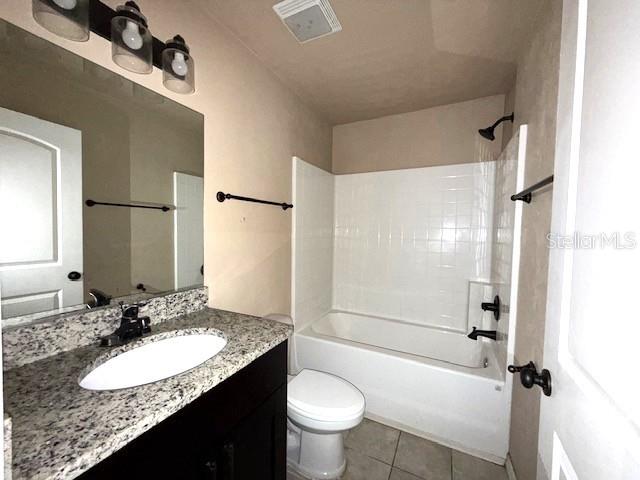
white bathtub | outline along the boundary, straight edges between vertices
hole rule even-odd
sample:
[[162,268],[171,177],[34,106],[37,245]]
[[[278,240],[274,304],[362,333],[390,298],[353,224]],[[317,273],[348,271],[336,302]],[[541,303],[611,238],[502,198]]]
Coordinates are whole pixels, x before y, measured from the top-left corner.
[[365,395],[367,417],[486,459],[498,463],[504,463],[508,446],[510,392],[495,359],[491,341],[472,341],[462,334],[381,318],[336,311],[332,311],[295,334],[298,367],[325,371],[343,377],[358,387]]
[[465,335],[455,332],[431,328],[405,322],[377,317],[360,315],[338,311],[332,311],[313,324],[312,330],[317,333],[328,336],[368,345],[433,359],[471,368],[484,368],[487,357],[487,353],[484,342],[471,341]]

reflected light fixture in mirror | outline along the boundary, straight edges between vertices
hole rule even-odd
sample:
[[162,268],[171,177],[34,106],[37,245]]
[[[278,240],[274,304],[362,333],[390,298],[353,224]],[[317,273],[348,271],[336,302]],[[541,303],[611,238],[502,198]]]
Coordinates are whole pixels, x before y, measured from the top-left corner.
[[111,21],[112,60],[123,68],[132,72],[144,74],[151,73],[153,68],[152,60],[153,44],[153,39],[148,27],[146,19],[135,2],[130,1],[116,8],[116,14]]
[[163,83],[166,88],[176,93],[185,94],[193,93],[195,89],[194,82],[194,63],[184,39],[179,35],[168,40],[162,54],[163,79]]
[[73,41],[87,41],[89,37],[90,26],[89,25],[89,0],[32,0],[32,14],[37,23],[49,31],[55,34]]

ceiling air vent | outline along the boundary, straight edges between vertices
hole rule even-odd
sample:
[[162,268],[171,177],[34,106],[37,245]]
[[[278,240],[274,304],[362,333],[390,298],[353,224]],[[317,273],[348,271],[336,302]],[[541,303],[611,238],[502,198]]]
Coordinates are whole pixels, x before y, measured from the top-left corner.
[[278,15],[287,27],[300,43],[304,43],[311,40],[340,31],[342,28],[331,6],[327,0],[285,0],[273,6],[274,10]]

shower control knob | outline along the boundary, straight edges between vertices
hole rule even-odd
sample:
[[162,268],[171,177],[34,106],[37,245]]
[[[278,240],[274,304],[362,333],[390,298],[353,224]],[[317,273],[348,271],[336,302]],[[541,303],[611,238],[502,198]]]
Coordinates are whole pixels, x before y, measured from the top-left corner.
[[539,374],[534,363],[531,360],[528,364],[521,366],[508,365],[508,371],[511,373],[520,373],[520,379],[522,384],[525,388],[529,389],[536,385],[541,387],[545,396],[550,396],[552,392],[551,377],[549,370],[543,369]]
[[492,303],[486,302],[481,302],[481,309],[484,311],[488,311],[493,312],[494,317],[497,322],[500,317],[500,298],[496,295]]

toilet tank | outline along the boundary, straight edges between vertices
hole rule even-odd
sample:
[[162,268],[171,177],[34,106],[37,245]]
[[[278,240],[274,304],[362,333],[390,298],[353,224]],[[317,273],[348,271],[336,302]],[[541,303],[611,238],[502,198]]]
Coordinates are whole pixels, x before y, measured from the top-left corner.
[[[288,375],[297,375],[300,370],[298,366],[296,353],[295,336],[293,333],[288,342]],[[293,326],[295,331],[295,326],[292,317],[286,314],[274,313],[269,314],[262,317],[262,318]]]

